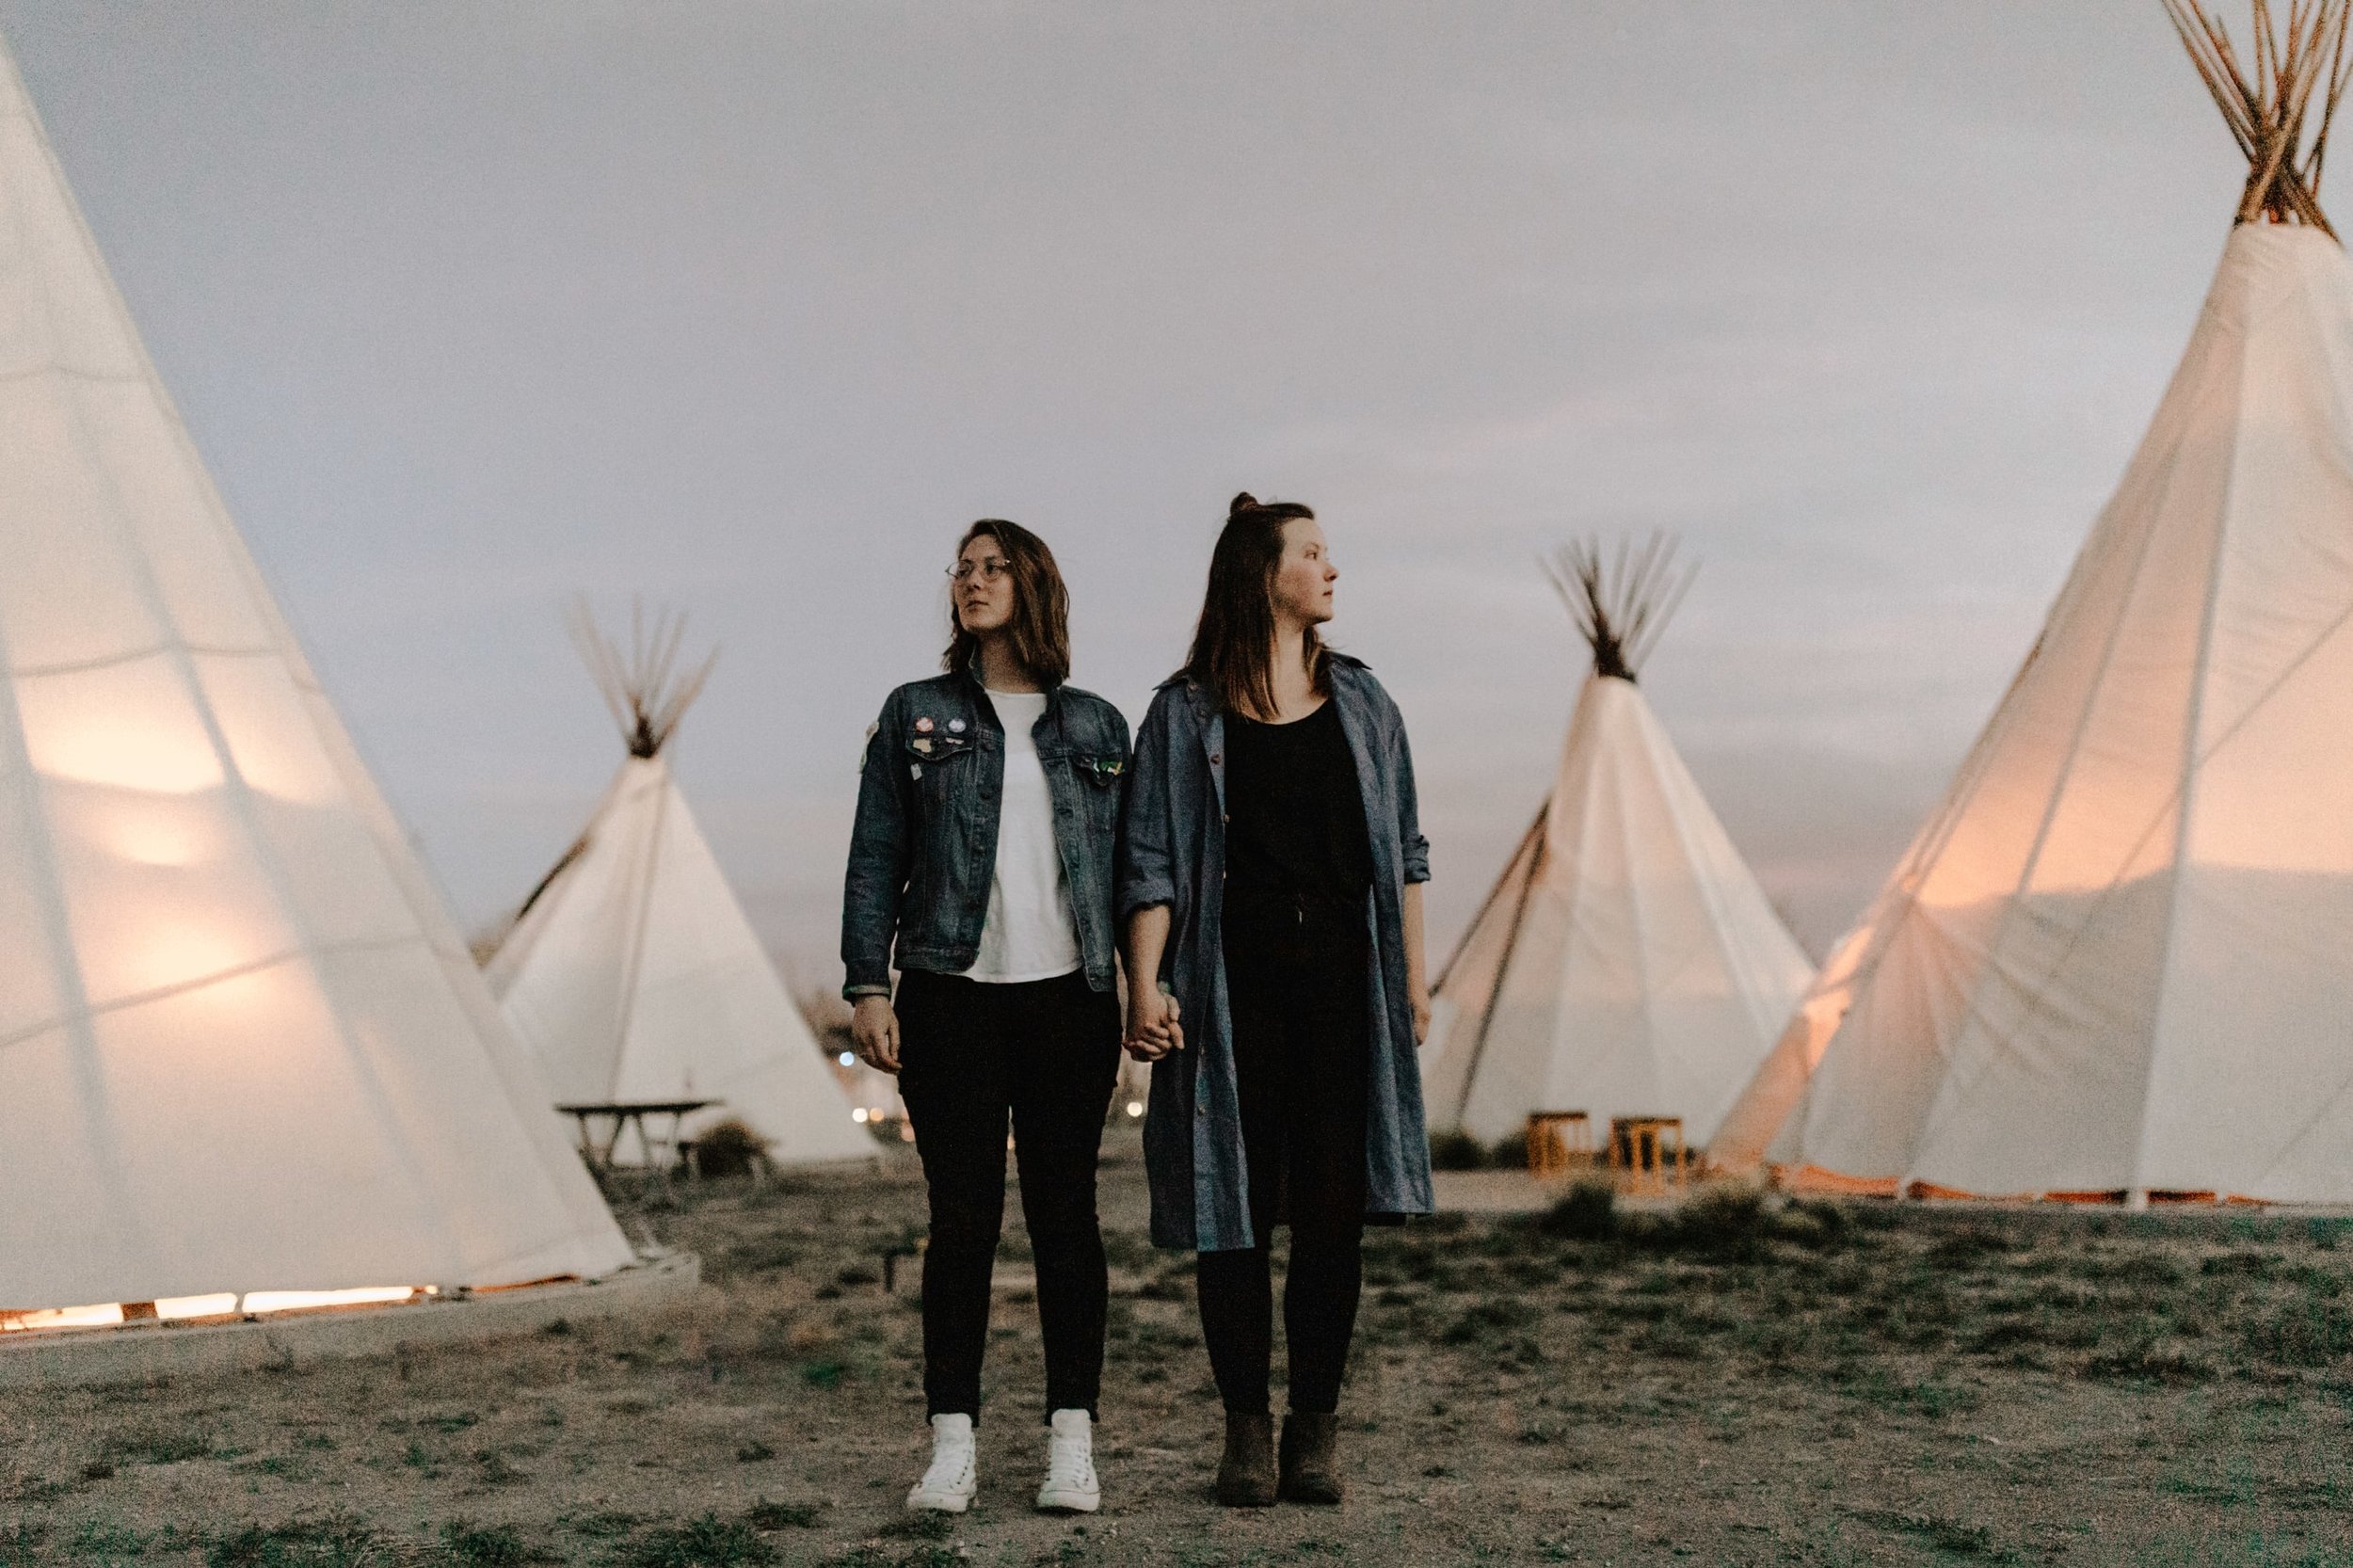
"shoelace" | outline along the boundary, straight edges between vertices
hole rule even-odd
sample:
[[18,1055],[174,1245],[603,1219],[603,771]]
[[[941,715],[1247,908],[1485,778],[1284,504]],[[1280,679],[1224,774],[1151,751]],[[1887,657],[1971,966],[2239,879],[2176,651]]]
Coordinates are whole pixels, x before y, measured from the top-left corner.
[[950,1490],[957,1488],[973,1468],[975,1460],[974,1450],[969,1448],[936,1452],[920,1484],[926,1490]]
[[1091,1446],[1070,1439],[1055,1438],[1049,1442],[1049,1480],[1059,1483],[1092,1487],[1095,1479],[1091,1459]]

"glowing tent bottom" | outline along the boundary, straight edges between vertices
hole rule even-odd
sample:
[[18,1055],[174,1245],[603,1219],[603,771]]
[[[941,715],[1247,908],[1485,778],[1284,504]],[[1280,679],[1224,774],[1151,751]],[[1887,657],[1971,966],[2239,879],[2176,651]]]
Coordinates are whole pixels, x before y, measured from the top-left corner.
[[[2353,1068],[2331,934],[2353,928],[2353,876],[2194,865],[2095,890],[2050,891],[1942,907],[1893,900],[1842,943],[1708,1149],[1719,1168],[1770,1166],[1785,1187],[1916,1196],[2339,1203],[2353,1187]],[[2251,951],[2269,957],[2259,974],[2223,962]]]

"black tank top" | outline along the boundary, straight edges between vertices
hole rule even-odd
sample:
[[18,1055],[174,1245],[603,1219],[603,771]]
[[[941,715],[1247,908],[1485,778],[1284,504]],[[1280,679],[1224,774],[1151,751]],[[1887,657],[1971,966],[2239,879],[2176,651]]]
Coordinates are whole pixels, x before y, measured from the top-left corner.
[[1226,874],[1224,920],[1227,927],[1265,931],[1337,922],[1343,930],[1360,927],[1372,872],[1368,825],[1354,763],[1335,701],[1327,700],[1312,715],[1288,724],[1265,724],[1230,712],[1225,715]]

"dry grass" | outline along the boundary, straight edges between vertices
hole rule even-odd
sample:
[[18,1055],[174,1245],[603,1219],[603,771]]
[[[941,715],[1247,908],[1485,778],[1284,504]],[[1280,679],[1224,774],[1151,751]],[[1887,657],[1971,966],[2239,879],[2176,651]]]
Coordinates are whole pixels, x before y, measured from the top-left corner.
[[2353,1384],[2353,1261],[2334,1221],[1786,1203],[1707,1192],[1674,1212],[1633,1212],[1588,1190],[1541,1215],[1439,1221],[1374,1235],[1347,1410],[1348,1506],[1223,1514],[1206,1501],[1218,1422],[1192,1305],[1191,1260],[1146,1248],[1133,1141],[1115,1146],[1104,1193],[1115,1283],[1101,1454],[1111,1506],[1081,1522],[1032,1516],[1041,1380],[1018,1219],[1009,1221],[978,1510],[960,1521],[907,1521],[896,1506],[922,1454],[917,1310],[878,1285],[882,1255],[920,1230],[920,1192],[906,1162],[876,1176],[803,1176],[760,1191],[717,1182],[645,1219],[706,1259],[709,1289],[661,1318],[225,1382],[0,1396],[0,1564],[473,1565],[568,1562],[643,1568],[811,1563],[911,1568],[948,1563],[1212,1565],[1469,1562],[1988,1562],[2326,1563],[2353,1558],[2353,1464],[2345,1455]]

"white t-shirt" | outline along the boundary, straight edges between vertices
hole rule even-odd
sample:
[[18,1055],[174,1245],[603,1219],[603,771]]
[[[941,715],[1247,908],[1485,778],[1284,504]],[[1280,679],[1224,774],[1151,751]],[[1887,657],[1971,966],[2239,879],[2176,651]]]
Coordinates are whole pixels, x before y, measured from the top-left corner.
[[1066,879],[1055,836],[1052,800],[1032,731],[1047,708],[1048,694],[991,692],[987,694],[1004,728],[1004,767],[997,853],[984,925],[976,962],[964,975],[978,982],[1012,984],[1054,978],[1077,970],[1082,963]]

